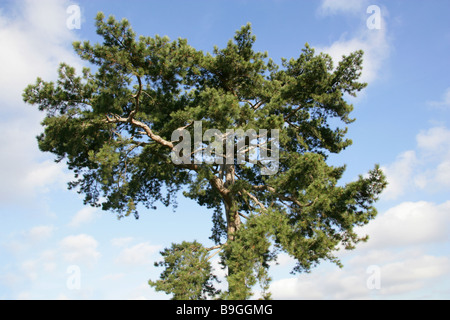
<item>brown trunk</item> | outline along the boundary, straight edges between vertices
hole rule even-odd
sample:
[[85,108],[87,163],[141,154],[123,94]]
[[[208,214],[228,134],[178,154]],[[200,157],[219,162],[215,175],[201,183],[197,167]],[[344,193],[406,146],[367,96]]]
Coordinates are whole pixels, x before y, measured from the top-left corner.
[[[235,240],[235,233],[238,231],[241,224],[240,217],[238,212],[238,208],[234,201],[234,197],[230,191],[223,198],[225,208],[227,223],[227,243],[230,243]],[[227,261],[228,273],[228,291],[231,296],[235,297],[235,292],[239,291],[239,282],[236,278],[236,270],[240,268],[236,263],[234,255],[230,251],[229,253],[228,259],[232,259]],[[224,187],[230,190],[230,188],[234,183],[235,170],[234,165],[225,165],[225,180]]]
[[224,204],[226,213],[227,225],[227,229],[228,241],[233,241],[235,232],[239,229],[241,223],[239,215],[236,209],[233,205],[233,201],[232,197],[228,197],[232,199],[224,199]]
[[[230,193],[224,197],[224,204],[226,213],[227,225],[227,229],[228,241],[234,241],[234,234],[239,228],[241,223],[237,207],[234,202],[234,196]],[[235,169],[233,164],[225,164],[225,181],[226,179],[224,186],[229,189],[234,183]]]

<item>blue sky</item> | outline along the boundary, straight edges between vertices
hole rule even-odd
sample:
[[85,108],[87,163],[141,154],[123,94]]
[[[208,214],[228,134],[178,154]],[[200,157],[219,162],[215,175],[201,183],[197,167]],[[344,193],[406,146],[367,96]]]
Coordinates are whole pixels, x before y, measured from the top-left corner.
[[[370,235],[369,242],[350,252],[340,252],[344,269],[324,263],[307,275],[290,275],[293,263],[290,257],[282,255],[277,266],[270,268],[273,279],[271,290],[275,299],[450,299],[450,196],[450,24],[448,20],[450,2],[445,0],[373,1],[359,0],[275,1],[199,1],[110,1],[8,1],[0,0],[0,216],[0,299],[168,299],[166,295],[153,291],[147,284],[148,278],[156,279],[161,271],[152,264],[160,259],[159,251],[173,242],[197,240],[208,246],[211,226],[211,212],[180,196],[178,209],[174,212],[160,204],[157,211],[142,212],[138,221],[131,217],[119,221],[114,214],[83,206],[81,196],[65,187],[72,176],[63,165],[55,164],[51,155],[38,152],[35,136],[41,131],[39,123],[43,116],[36,109],[23,103],[21,97],[22,90],[39,76],[54,81],[59,62],[65,61],[80,70],[86,64],[74,54],[70,44],[76,40],[98,41],[94,26],[94,17],[98,11],[128,19],[138,35],[168,35],[171,39],[186,38],[193,47],[211,52],[214,45],[223,46],[243,24],[250,22],[257,39],[256,50],[266,51],[278,63],[281,57],[297,57],[305,42],[339,60],[342,54],[361,49],[365,51],[363,79],[370,84],[357,98],[353,98],[355,123],[350,125],[349,134],[355,144],[330,160],[335,163],[349,166],[343,180],[349,181],[366,172],[377,162],[384,168],[390,184],[378,204],[379,216],[359,232]],[[68,7],[75,4],[81,8],[81,28],[69,30],[66,25]],[[370,29],[366,23],[373,13],[366,10],[373,4],[379,8],[381,29]],[[376,276],[378,286],[371,286]],[[72,279],[80,280],[74,287]]]

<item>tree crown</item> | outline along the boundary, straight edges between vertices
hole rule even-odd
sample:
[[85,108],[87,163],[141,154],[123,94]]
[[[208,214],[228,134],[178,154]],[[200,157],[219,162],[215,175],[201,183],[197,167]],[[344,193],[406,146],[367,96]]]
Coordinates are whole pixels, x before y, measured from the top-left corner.
[[[137,37],[126,19],[118,21],[112,16],[107,19],[100,12],[96,19],[97,32],[103,39],[103,43],[76,42],[72,45],[79,56],[96,67],[96,73],[85,67],[78,76],[73,68],[63,62],[60,66],[56,83],[38,80],[24,90],[24,100],[45,112],[44,131],[38,138],[39,149],[55,154],[57,161],[65,160],[76,177],[69,185],[85,195],[85,203],[116,212],[120,218],[132,214],[138,217],[138,205],[156,209],[155,202],[176,206],[176,195],[185,187],[184,195],[211,209],[214,225],[211,237],[221,252],[222,262],[228,269],[229,292],[223,295],[229,298],[248,298],[257,279],[267,288],[269,279],[267,271],[269,263],[282,250],[298,260],[294,271],[308,271],[323,258],[340,264],[333,252],[340,244],[349,249],[366,238],[357,237],[353,227],[365,225],[376,216],[375,202],[386,185],[385,178],[378,166],[356,181],[342,185],[338,184],[346,168],[329,166],[326,162],[329,153],[339,153],[352,143],[346,137],[347,125],[354,121],[350,115],[354,107],[345,101],[345,94],[354,96],[367,85],[357,81],[361,74],[363,51],[357,51],[341,59],[335,67],[330,56],[322,53],[317,54],[307,43],[296,59],[283,59],[280,67],[265,53],[253,51],[255,39],[249,24],[241,28],[222,50],[215,47],[212,54],[196,50],[183,39],[171,41],[166,37]],[[262,161],[250,162],[250,140],[247,145],[245,163],[195,163],[196,152],[189,153],[187,163],[174,163],[170,156],[180,141],[172,141],[173,132],[185,130],[194,137],[194,121],[201,121],[203,136],[210,128],[225,133],[228,128],[243,131],[278,130],[277,140],[268,135],[266,147],[271,152],[275,145],[279,153],[277,175],[262,175],[261,170],[267,165]],[[156,289],[174,293],[175,298],[200,298],[213,293],[206,249],[195,242],[176,245],[164,252],[166,271],[162,273],[163,282],[150,282]],[[195,281],[188,276],[190,260],[178,261],[186,249],[202,268]],[[192,281],[190,293],[181,293],[179,285],[185,286]],[[215,141],[224,144],[227,136],[223,135]],[[203,149],[209,145],[202,140],[198,148]],[[224,158],[225,154],[215,154],[215,158]]]

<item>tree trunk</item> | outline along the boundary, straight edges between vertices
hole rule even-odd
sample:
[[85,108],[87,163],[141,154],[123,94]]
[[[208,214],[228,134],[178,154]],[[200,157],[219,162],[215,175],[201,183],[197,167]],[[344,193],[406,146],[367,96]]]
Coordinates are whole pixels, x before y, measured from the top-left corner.
[[228,241],[234,241],[234,236],[235,232],[239,229],[241,223],[240,218],[235,205],[233,202],[233,197],[229,196],[230,199],[224,199],[224,204],[226,213],[227,225],[227,235]]
[[[237,207],[234,200],[234,196],[230,193],[224,197],[224,203],[226,215],[227,223],[227,231],[228,241],[234,241],[234,234],[239,228],[241,223]],[[226,174],[225,177],[226,181],[224,186],[228,189],[234,184],[235,169],[234,164],[226,164],[225,167]]]
[[[232,191],[223,197],[224,204],[227,222],[227,243],[235,242],[235,234],[239,229],[241,225],[241,221]],[[228,277],[227,275],[228,283],[228,298],[235,299],[240,298],[245,299],[239,296],[239,292],[245,292],[245,290],[241,290],[242,282],[243,279],[238,279],[237,276],[239,268],[239,262],[236,257],[232,252],[231,246],[228,246],[227,259]],[[225,165],[226,178],[224,186],[229,190],[234,183],[235,169],[234,165]]]

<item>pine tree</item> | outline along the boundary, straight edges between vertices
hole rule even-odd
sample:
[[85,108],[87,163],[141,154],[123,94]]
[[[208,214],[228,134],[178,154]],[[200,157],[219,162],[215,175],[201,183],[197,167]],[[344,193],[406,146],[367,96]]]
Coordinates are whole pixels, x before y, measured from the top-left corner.
[[[339,153],[352,143],[346,138],[347,126],[355,120],[350,117],[353,106],[344,100],[346,95],[354,96],[367,85],[358,81],[362,68],[363,51],[357,51],[345,57],[335,66],[329,54],[317,53],[307,43],[296,59],[283,59],[280,67],[266,53],[253,51],[255,39],[249,24],[242,27],[222,50],[215,47],[212,53],[205,53],[190,46],[185,39],[171,40],[166,37],[137,37],[126,19],[119,21],[99,13],[96,18],[97,33],[103,38],[103,43],[74,42],[74,49],[80,57],[96,67],[95,73],[85,67],[79,76],[71,66],[61,62],[57,83],[47,82],[40,78],[23,92],[24,101],[37,107],[47,115],[42,123],[45,131],[37,137],[40,150],[53,153],[58,161],[65,161],[76,177],[68,186],[85,195],[84,203],[114,212],[120,217],[133,214],[138,218],[138,205],[155,210],[155,202],[176,206],[176,197],[184,187],[183,195],[210,209],[214,225],[211,236],[216,245],[208,249],[196,241],[176,244],[162,252],[164,260],[156,264],[165,268],[159,280],[148,282],[156,289],[173,295],[173,299],[199,299],[219,297],[226,299],[249,299],[252,295],[252,288],[259,282],[264,290],[264,297],[269,298],[269,264],[283,251],[297,260],[293,272],[306,272],[325,259],[341,265],[334,253],[339,245],[352,250],[356,244],[367,239],[356,234],[353,228],[367,224],[376,216],[375,202],[386,185],[385,177],[378,166],[354,182],[339,184],[346,166],[335,167],[327,164],[328,155]],[[263,161],[252,159],[250,138],[244,145],[244,161],[197,161],[198,151],[208,147],[202,141],[192,153],[183,153],[185,161],[173,162],[173,154],[181,140],[172,140],[174,132],[189,132],[195,138],[195,123],[200,123],[202,136],[211,129],[224,133],[229,129],[255,132],[276,130],[279,136],[266,135],[267,152],[278,152],[275,174],[261,174],[269,165]],[[221,293],[213,287],[216,277],[211,272],[210,258],[218,253],[227,272],[228,289]],[[225,146],[229,135],[215,135],[215,144]],[[224,147],[213,154],[214,159],[226,158]]]

